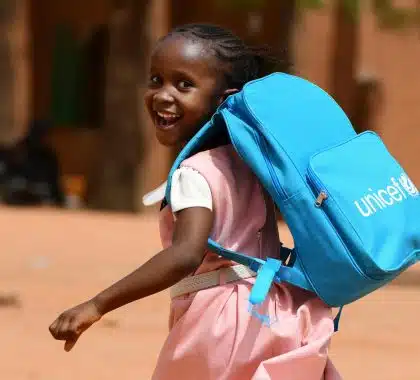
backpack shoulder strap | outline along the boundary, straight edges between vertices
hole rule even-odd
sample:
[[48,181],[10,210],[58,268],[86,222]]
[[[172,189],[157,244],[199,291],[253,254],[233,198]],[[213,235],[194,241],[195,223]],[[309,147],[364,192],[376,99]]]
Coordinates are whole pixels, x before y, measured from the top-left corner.
[[264,260],[228,250],[223,247],[211,239],[208,239],[208,247],[214,252],[228,259],[247,266],[252,270],[257,273],[257,279],[250,297],[250,302],[255,305],[263,302],[273,282],[281,283],[282,282],[286,282],[303,289],[313,292],[315,291],[306,277],[297,260],[295,262],[293,266],[287,266],[280,260],[270,258]]
[[[299,264],[298,258],[293,253],[292,258],[294,262],[292,266],[286,266],[282,259],[269,259],[265,260],[225,249],[222,246],[209,238],[208,243],[209,249],[218,254],[228,259],[247,266],[252,270],[257,273],[257,277],[255,285],[251,293],[250,300],[251,304],[255,305],[261,303],[265,298],[273,282],[279,283],[284,281],[296,286],[313,292],[314,290]],[[202,142],[212,137],[213,134],[217,134],[220,127],[220,123],[215,123],[216,113],[211,120],[204,125],[198,133],[191,139],[178,156],[173,165],[168,178],[166,192],[166,201],[170,204],[170,197],[171,181],[173,173],[181,164],[184,160],[196,152]],[[283,252],[278,252],[288,256],[292,253],[283,247]]]

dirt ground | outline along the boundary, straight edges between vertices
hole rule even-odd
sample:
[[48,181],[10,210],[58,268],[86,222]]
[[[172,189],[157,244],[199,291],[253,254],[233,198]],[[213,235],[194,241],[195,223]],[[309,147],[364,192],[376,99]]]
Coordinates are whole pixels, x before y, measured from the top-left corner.
[[[71,353],[64,352],[61,342],[53,341],[47,328],[60,311],[86,299],[137,267],[160,248],[155,216],[130,216],[46,210],[17,210],[0,208],[1,245],[0,260],[0,319],[1,332],[0,380],[82,380],[149,379],[160,348],[165,337],[168,308],[168,293],[164,292],[111,313],[83,336]],[[416,267],[407,274],[419,279],[419,285],[392,285],[346,308],[342,318],[341,329],[334,338],[330,355],[346,380],[420,380],[420,332],[416,313],[420,311],[420,270]]]

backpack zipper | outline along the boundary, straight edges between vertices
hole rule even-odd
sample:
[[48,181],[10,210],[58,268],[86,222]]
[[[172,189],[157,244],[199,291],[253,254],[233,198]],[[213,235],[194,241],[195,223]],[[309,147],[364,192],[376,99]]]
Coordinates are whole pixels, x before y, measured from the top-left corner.
[[308,169],[308,173],[307,178],[316,196],[315,205],[315,207],[319,208],[323,206],[324,201],[328,199],[328,193],[324,186],[319,180],[316,175],[311,166],[309,166]]
[[323,202],[327,199],[328,199],[328,195],[325,191],[321,191],[317,197],[315,202],[315,206],[318,208],[322,206]]
[[[307,179],[315,194],[317,194],[317,197],[315,201],[315,207],[321,208],[324,202],[329,196],[327,191],[322,183],[317,176],[315,172],[309,164],[308,170]],[[378,280],[373,277],[365,273],[361,268],[362,266],[356,261],[352,255],[348,252],[348,256],[357,271],[363,276],[371,280]],[[325,215],[327,219],[331,224],[332,229],[333,229],[338,237],[342,240],[341,236],[333,222],[332,222],[330,217],[327,212],[323,210]],[[343,242],[343,244],[347,249],[347,245]]]

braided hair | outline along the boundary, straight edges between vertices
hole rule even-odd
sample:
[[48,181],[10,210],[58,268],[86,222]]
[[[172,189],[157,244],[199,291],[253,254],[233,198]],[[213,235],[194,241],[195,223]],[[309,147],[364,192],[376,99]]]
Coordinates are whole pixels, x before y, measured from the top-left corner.
[[230,31],[219,26],[208,24],[188,24],[174,28],[164,39],[171,37],[180,36],[184,37],[193,41],[198,41],[204,44],[215,57],[222,63],[221,67],[225,77],[226,85],[230,88],[235,88],[239,90],[249,81],[262,77],[270,73],[275,66],[277,62],[269,53],[269,49],[262,47],[256,47],[248,46],[245,42]]

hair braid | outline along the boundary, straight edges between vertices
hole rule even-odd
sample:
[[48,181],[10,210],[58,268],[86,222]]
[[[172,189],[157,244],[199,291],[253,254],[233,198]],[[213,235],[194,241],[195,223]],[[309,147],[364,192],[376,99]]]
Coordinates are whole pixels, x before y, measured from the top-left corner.
[[270,73],[273,67],[278,62],[269,53],[269,49],[264,47],[256,47],[248,46],[245,42],[230,31],[221,27],[210,24],[188,24],[174,28],[165,38],[176,35],[180,35],[193,40],[197,40],[207,43],[209,48],[222,63],[226,63],[225,76],[227,84],[230,88],[236,88],[241,89],[248,82],[252,80],[257,79]]

